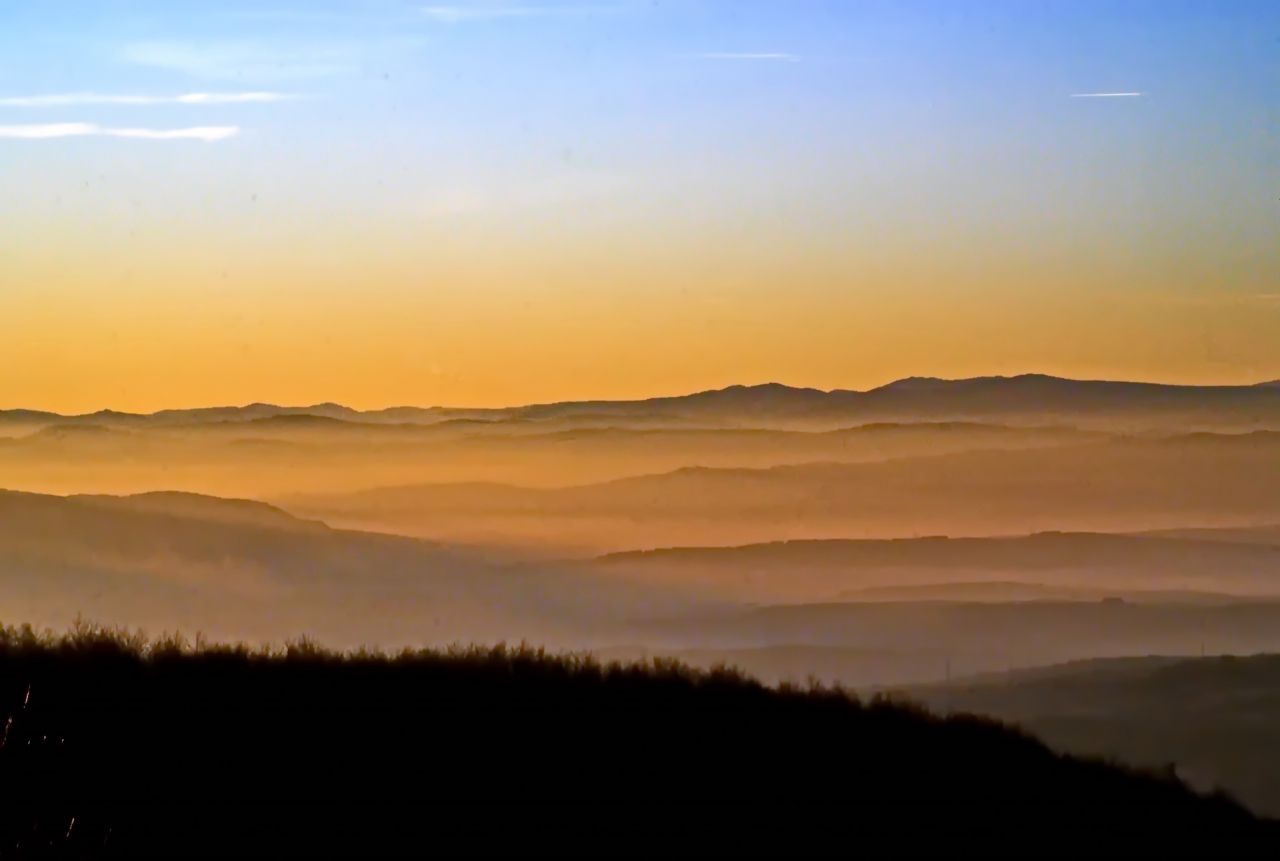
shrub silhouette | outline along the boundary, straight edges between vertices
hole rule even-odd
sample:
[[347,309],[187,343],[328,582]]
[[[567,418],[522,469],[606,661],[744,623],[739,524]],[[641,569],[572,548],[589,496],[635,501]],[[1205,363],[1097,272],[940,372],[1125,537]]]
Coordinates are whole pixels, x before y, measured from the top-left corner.
[[1272,823],[1257,820],[1227,797],[1198,797],[1169,775],[1139,773],[1110,764],[1061,757],[1018,731],[975,717],[937,718],[912,705],[877,699],[863,704],[845,691],[820,687],[769,689],[729,669],[698,673],[670,660],[641,665],[601,665],[583,655],[553,655],[524,646],[425,651],[332,653],[305,638],[276,649],[184,642],[80,625],[63,637],[6,627],[0,636],[0,850],[4,857],[366,856],[545,851],[618,855],[684,851],[788,851],[829,847],[851,851],[885,842],[898,851],[950,849],[1044,854],[1113,850],[1264,848],[1278,837]]

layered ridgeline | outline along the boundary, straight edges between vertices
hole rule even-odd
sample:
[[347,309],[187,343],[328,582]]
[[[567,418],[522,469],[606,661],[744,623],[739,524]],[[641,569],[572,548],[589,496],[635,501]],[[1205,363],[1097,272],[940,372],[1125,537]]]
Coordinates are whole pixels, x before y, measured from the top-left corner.
[[774,386],[739,388],[650,401],[573,403],[484,411],[398,409],[367,414],[329,405],[295,410],[268,406],[163,412],[143,417],[109,412],[69,418],[21,411],[0,415],[0,488],[59,494],[121,494],[173,490],[270,501],[289,513],[339,527],[404,534],[447,542],[499,544],[563,556],[674,546],[736,545],[788,539],[1011,535],[1051,530],[1112,532],[1199,527],[1254,527],[1280,522],[1280,386],[1187,387],[1085,382],[1030,376],[959,381],[909,380],[867,393],[823,392]]
[[135,415],[108,411],[72,417],[25,411],[0,412],[0,486],[31,491],[65,493],[129,493],[163,489],[268,499],[294,493],[346,492],[390,485],[482,481],[541,488],[594,483],[691,467],[763,469],[809,463],[854,464],[967,451],[1034,449],[1091,443],[1116,435],[1164,436],[1204,432],[1227,434],[1280,430],[1280,386],[1190,387],[1062,380],[1049,377],[1025,376],[954,381],[908,380],[868,392],[825,392],[774,385],[731,388],[681,397],[621,402],[581,402],[486,410],[400,408],[365,413],[334,405],[294,408],[260,405]]
[[784,539],[1015,535],[1048,530],[1121,532],[1203,526],[1238,527],[1280,523],[1280,432],[1258,431],[1242,434],[1198,434],[1148,438],[1128,437],[1032,448],[976,449],[933,455],[905,455],[864,463],[809,463],[763,469],[690,467],[666,473],[570,487],[538,488],[478,482],[390,487],[345,494],[288,495],[276,500],[285,509],[337,525],[391,531],[453,541],[503,540],[580,552],[704,545],[735,545]]
[[522,853],[645,855],[680,847],[698,852],[792,853],[849,844],[874,852],[1089,854],[1120,851],[1275,852],[1280,827],[1258,820],[1228,797],[1196,795],[1169,772],[1158,775],[1055,754],[1038,741],[992,722],[971,718],[941,719],[882,701],[864,705],[837,691],[770,690],[731,673],[697,674],[677,665],[609,666],[526,651],[335,655],[304,642],[275,652],[145,641],[83,629],[62,640],[0,630],[0,707],[7,715],[0,757],[0,852],[61,857],[226,857],[252,851],[275,857]]
[[1280,548],[1241,540],[1256,533],[1222,530],[1221,540],[1173,536],[1043,535],[1006,539],[800,542],[752,547],[621,554],[588,561],[512,558],[507,548],[453,546],[397,536],[344,531],[294,517],[262,503],[166,493],[132,497],[64,497],[0,493],[0,600],[14,617],[57,629],[83,618],[143,628],[263,642],[310,634],[343,646],[374,645],[389,647],[527,641],[624,657],[670,654],[705,667],[723,661],[742,666],[769,682],[810,676],[857,686],[925,682],[959,674],[1118,655],[1280,652]]
[[396,536],[338,531],[313,521],[301,520],[263,503],[162,492],[132,497],[65,497],[0,491],[0,597],[8,614],[40,626],[63,628],[80,616],[114,624],[253,641],[277,641],[309,632],[341,646],[372,644],[387,646],[531,640],[550,644],[577,645],[600,629],[617,629],[635,615],[667,614],[693,606],[667,590],[594,577],[561,566],[506,560],[498,549],[452,547]]
[[1225,603],[1244,598],[1280,599],[1280,527],[1246,529],[1206,529],[1124,534],[1049,532],[1000,537],[782,541],[733,547],[689,547],[605,554],[594,561],[593,568],[613,576],[656,585],[676,585],[725,598],[761,603],[836,601],[1097,601],[1113,597],[1140,603]]
[[12,618],[61,629],[77,618],[258,642],[310,633],[341,647],[528,641],[621,656],[675,655],[704,667],[726,660],[773,682],[814,676],[861,687],[932,682],[954,676],[1089,658],[1280,651],[1280,419],[1280,387],[1173,387],[1026,377],[961,381],[910,380],[864,394],[753,386],[643,402],[562,404],[499,410],[410,409],[363,413],[332,406],[289,410],[272,406],[68,417],[13,412],[0,415],[0,486],[28,492],[0,494],[0,597]]

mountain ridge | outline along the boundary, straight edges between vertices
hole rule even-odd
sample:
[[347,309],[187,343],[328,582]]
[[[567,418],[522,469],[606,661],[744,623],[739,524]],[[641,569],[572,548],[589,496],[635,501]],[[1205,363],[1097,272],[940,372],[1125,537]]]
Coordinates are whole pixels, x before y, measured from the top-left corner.
[[903,403],[922,398],[942,399],[931,406],[957,407],[956,399],[969,402],[968,408],[1044,409],[1044,398],[1057,399],[1074,408],[1162,406],[1199,401],[1218,405],[1233,399],[1280,408],[1280,380],[1254,384],[1209,386],[1110,380],[1074,379],[1041,374],[950,379],[911,376],[866,390],[801,388],[775,382],[753,385],[739,384],[684,394],[640,399],[585,399],[490,408],[398,406],[364,411],[329,402],[307,406],[286,406],[263,403],[134,413],[105,409],[90,413],[69,415],[26,409],[0,410],[0,423],[101,422],[123,424],[180,424],[267,419],[282,416],[312,416],[348,421],[396,422],[490,417],[549,418],[590,410],[607,415],[674,407],[695,412],[727,408],[745,412],[791,412],[918,407],[930,405]]

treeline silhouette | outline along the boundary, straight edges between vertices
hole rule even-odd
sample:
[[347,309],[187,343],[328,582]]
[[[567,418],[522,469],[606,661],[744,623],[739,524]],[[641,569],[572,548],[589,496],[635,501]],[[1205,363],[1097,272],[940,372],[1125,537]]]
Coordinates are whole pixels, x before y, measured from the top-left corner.
[[1034,738],[970,715],[942,719],[910,705],[877,698],[864,704],[845,691],[819,687],[770,689],[729,669],[698,673],[674,662],[602,665],[586,656],[555,656],[529,647],[334,653],[304,639],[274,649],[159,639],[81,624],[64,636],[5,627],[0,635],[0,857],[343,857],[509,852],[601,855],[818,849],[975,850],[1037,855],[1117,850],[1275,848],[1276,825],[1256,819],[1226,796],[1196,796],[1173,777],[1056,755]]

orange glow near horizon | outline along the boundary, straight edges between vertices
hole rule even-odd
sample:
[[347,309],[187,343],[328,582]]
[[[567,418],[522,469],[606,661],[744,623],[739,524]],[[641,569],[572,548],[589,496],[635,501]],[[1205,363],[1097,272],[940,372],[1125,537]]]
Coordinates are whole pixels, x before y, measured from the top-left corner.
[[838,276],[813,265],[736,267],[731,263],[634,266],[622,255],[618,266],[592,261],[579,266],[509,260],[508,271],[400,266],[324,272],[268,266],[220,285],[203,267],[139,267],[102,290],[106,278],[70,271],[31,276],[28,291],[8,295],[0,325],[0,406],[74,413],[106,408],[142,412],[168,408],[263,402],[299,405],[331,401],[362,409],[399,405],[503,406],[564,400],[645,398],[762,381],[830,388],[868,389],[905,376],[961,377],[1036,372],[1065,376],[1199,384],[1248,384],[1280,377],[1280,309],[1262,297],[1225,298],[1165,291],[1085,291],[1050,283],[1028,290],[1027,276],[1005,273],[1006,286],[978,286],[938,287],[927,272],[851,271]]
[[[361,48],[351,25],[311,22],[312,62],[289,21],[209,12],[227,31],[205,44],[205,19],[174,10],[168,25],[196,40],[180,48],[118,44],[130,15],[87,16],[83,57],[63,50],[68,83],[60,96],[34,71],[49,59],[11,33],[0,132],[0,408],[137,411],[244,403],[497,406],[580,399],[630,399],[773,381],[808,387],[868,389],[906,376],[960,377],[1025,373],[1198,384],[1244,384],[1280,378],[1280,247],[1276,242],[1274,141],[1259,133],[1275,97],[1264,74],[1275,44],[1250,13],[1232,31],[1152,15],[1142,51],[1118,53],[1107,73],[1071,39],[1048,38],[1085,25],[1070,7],[1044,11],[1043,26],[992,9],[959,24],[888,7],[818,15],[779,6],[706,19],[708,44],[740,37],[718,27],[751,17],[761,39],[794,38],[796,62],[726,61],[716,48],[683,45],[684,11],[624,3],[617,15],[419,21],[421,43],[402,39],[405,23],[360,21],[392,30]],[[534,25],[568,27],[607,50],[570,57]],[[182,93],[221,93],[225,103],[173,104]],[[1114,90],[1142,95],[1123,99],[1071,99],[1069,95]],[[236,130],[207,142],[165,131]],[[1207,58],[1231,55],[1242,64],[1232,78]],[[141,137],[67,130],[142,130]],[[243,101],[251,90],[279,98]]]

